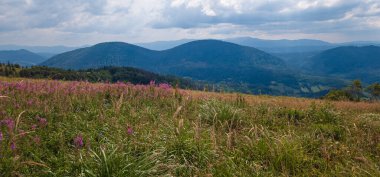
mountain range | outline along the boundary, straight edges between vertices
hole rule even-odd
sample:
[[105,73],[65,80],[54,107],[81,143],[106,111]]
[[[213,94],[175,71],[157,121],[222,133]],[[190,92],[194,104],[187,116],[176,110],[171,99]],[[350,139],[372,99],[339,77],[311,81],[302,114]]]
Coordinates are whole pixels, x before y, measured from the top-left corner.
[[[366,42],[357,42],[342,44],[335,44],[317,40],[266,40],[244,37],[221,40],[197,40],[187,39],[175,41],[161,41],[153,43],[145,43],[137,45],[120,42],[106,42],[87,47],[79,48],[58,54],[45,61],[44,57],[25,50],[12,51],[24,56],[23,60],[13,54],[14,62],[26,65],[34,65],[38,63],[45,66],[69,69],[82,69],[97,68],[107,66],[123,66],[139,68],[165,75],[173,75],[208,82],[215,85],[222,90],[231,90],[249,93],[260,93],[278,95],[305,96],[318,96],[322,95],[332,88],[339,88],[348,84],[349,80],[360,79],[367,83],[380,82],[379,62],[380,50],[376,42],[371,42],[372,46],[365,46]],[[13,57],[7,57],[8,62]]]
[[93,46],[75,50],[57,55],[42,63],[41,65],[70,69],[78,69],[95,68],[105,66],[128,66],[135,67],[164,74],[170,74],[194,79],[207,81],[240,91],[251,93],[261,93],[282,95],[286,94],[293,95],[315,95],[325,91],[332,87],[337,87],[341,86],[346,82],[336,79],[332,79],[328,80],[324,78],[304,75],[290,69],[283,60],[265,52],[254,48],[217,40],[199,40],[186,43],[168,50],[156,51],[143,48],[135,45],[119,42],[101,43]]

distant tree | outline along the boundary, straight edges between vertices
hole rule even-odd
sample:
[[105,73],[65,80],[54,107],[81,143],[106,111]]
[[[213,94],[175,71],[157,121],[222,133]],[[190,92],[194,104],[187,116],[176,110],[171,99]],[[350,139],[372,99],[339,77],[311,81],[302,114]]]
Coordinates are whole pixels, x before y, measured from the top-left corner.
[[373,83],[373,84],[367,87],[367,90],[370,92],[372,96],[376,97],[380,96],[380,84],[378,83]]
[[344,90],[332,90],[328,92],[323,98],[324,99],[338,101],[353,101],[354,99],[353,97],[348,91]]
[[350,87],[347,90],[349,94],[353,97],[354,101],[360,101],[361,98],[363,94],[363,89],[362,84],[360,80],[355,80],[351,83]]
[[357,92],[361,92],[363,88],[362,89],[362,84],[360,80],[354,80],[352,83],[351,87],[353,91]]

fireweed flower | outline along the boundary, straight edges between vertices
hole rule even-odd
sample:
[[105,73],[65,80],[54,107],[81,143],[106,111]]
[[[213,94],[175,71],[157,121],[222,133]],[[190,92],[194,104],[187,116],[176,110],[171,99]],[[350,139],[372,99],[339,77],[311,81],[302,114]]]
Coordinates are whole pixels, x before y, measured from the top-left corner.
[[13,130],[15,126],[15,121],[14,123],[13,119],[7,118],[9,119],[5,119],[1,121],[1,123],[6,125],[9,131],[12,131]]
[[13,141],[10,146],[10,147],[13,152],[16,148],[16,145]]
[[19,130],[19,133],[20,137],[24,137],[26,134],[27,133],[23,130]]
[[35,142],[38,146],[39,145],[41,141],[40,137],[37,136],[33,138],[34,144]]
[[159,88],[166,90],[168,90],[172,87],[168,84],[164,83],[160,83],[159,86]]
[[84,146],[83,139],[84,138],[80,135],[79,135],[75,137],[74,140],[74,144],[76,148],[80,148]]
[[43,118],[37,117],[38,119],[38,123],[40,127],[44,127],[47,126],[47,119]]
[[33,124],[31,127],[32,130],[36,130],[37,126],[36,124]]
[[134,133],[133,129],[129,126],[128,125],[127,132],[130,136],[131,135]]

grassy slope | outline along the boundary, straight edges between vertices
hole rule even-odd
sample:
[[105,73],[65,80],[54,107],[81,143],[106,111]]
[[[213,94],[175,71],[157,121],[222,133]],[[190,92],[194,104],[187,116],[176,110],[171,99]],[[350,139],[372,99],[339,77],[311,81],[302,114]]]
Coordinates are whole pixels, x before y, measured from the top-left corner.
[[0,176],[14,176],[18,175],[31,176],[162,176],[166,174],[177,176],[204,176],[209,175],[224,176],[380,176],[380,103],[327,102],[318,100],[278,97],[223,94],[181,90],[175,90],[150,86],[140,86],[116,84],[93,84],[81,82],[69,82],[0,78],[0,94],[9,97],[0,97],[0,114],[2,138],[0,142]]

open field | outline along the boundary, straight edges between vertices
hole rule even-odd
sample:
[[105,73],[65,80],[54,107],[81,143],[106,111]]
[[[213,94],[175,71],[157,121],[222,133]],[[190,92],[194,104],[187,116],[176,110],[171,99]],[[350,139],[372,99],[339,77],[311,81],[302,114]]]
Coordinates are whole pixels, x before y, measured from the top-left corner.
[[112,84],[0,78],[0,176],[380,176],[380,103],[352,102],[328,102],[321,100],[298,98],[225,94],[174,89],[164,85],[135,85],[120,83]]

